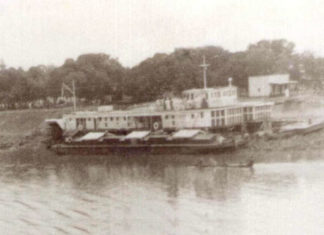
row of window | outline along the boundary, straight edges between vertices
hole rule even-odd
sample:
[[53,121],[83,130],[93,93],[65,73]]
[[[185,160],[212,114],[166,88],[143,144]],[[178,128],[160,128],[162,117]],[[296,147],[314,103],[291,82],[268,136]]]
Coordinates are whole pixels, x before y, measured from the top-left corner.
[[198,117],[199,115],[202,119],[204,117],[204,113],[203,112],[199,112],[201,113],[199,114],[195,113],[197,114],[192,113],[191,116],[192,120],[193,119],[197,116]]
[[244,118],[245,121],[249,121],[253,120],[253,114],[246,114],[245,113]]
[[172,119],[176,118],[175,117],[174,115],[170,115],[169,117],[169,115],[165,115],[164,117],[166,120],[170,117]]
[[[220,91],[216,91],[211,93],[207,93],[207,96],[210,96],[211,98],[216,97],[221,97],[221,95],[224,96],[232,96],[236,95],[236,90],[227,90],[222,92]],[[185,94],[184,98],[185,97],[188,100],[193,100],[195,98],[202,96],[202,95],[200,92],[199,94],[189,93],[190,94]]]
[[[101,121],[108,121],[108,120],[112,121],[116,120],[117,121],[122,120],[126,121],[128,119],[125,117],[100,117],[96,118],[78,118],[76,119],[78,123],[78,120],[84,120],[84,121],[86,120],[90,122],[91,121],[94,119],[96,119],[100,122]],[[70,122],[74,119],[70,118],[69,119]],[[130,117],[127,118],[130,119]]]
[[224,116],[225,116],[225,110],[216,110],[218,111],[213,111],[211,112],[211,116],[213,117],[217,116],[215,117]]
[[[225,110],[214,110],[216,111],[211,111],[211,116],[214,117],[221,117],[225,116]],[[242,114],[242,110],[239,108],[235,108],[237,109],[230,109],[227,111],[229,115]],[[196,115],[199,115],[202,119],[204,116],[204,112],[200,112],[199,114],[195,113],[193,113],[191,114],[191,118],[194,119],[195,117],[199,117]],[[165,115],[164,117],[166,120],[170,118],[173,119],[176,117],[173,115]],[[251,107],[251,111],[252,113],[252,109]]]
[[243,122],[243,117],[241,116],[232,116],[228,118],[227,121],[228,125],[238,124]]
[[193,93],[188,93],[190,94],[186,94],[185,97],[187,100],[191,100],[189,99],[193,100],[195,98],[200,96],[202,94],[196,94],[196,95]]
[[244,112],[253,112],[253,108],[251,107],[244,107]]
[[224,91],[223,94],[223,96],[232,96],[236,94],[236,91],[234,90],[227,90],[229,91]]
[[270,113],[268,112],[264,112],[262,113],[258,113],[255,115],[256,119],[265,119],[270,118]]
[[[189,115],[190,115],[193,120],[196,116],[198,117],[199,115],[202,119],[204,116],[204,112],[200,112],[199,114],[195,113],[190,114],[192,115],[188,114]],[[170,118],[171,119],[175,119],[175,115],[166,115],[165,114],[164,119],[167,120]]]
[[219,91],[217,92],[212,93],[209,95],[213,98],[214,97],[220,97],[221,95]]
[[226,126],[225,125],[225,119],[223,118],[219,119],[212,119],[212,127]]
[[228,111],[228,115],[242,114],[240,113],[242,113],[242,109],[240,108],[236,108],[234,109],[229,109]]

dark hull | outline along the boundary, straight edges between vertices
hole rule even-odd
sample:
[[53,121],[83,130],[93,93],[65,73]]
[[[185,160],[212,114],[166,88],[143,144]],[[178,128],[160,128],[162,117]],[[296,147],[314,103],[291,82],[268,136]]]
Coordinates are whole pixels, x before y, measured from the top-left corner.
[[142,144],[125,144],[121,145],[97,144],[58,144],[51,146],[52,150],[53,150],[58,154],[102,154],[136,152],[140,153],[163,154],[170,153],[189,154],[200,153],[198,154],[211,153],[216,153],[229,151],[233,151],[240,147],[242,147],[246,144],[245,140],[237,143],[228,143],[220,145],[210,144],[152,144],[148,145]]

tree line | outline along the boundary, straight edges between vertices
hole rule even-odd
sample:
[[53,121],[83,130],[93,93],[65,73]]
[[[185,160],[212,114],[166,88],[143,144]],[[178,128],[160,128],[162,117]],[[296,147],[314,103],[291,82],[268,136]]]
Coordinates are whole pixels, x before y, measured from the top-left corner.
[[233,84],[242,89],[246,89],[248,76],[278,73],[289,73],[291,78],[298,81],[309,79],[317,81],[324,79],[324,58],[315,56],[310,52],[296,53],[295,44],[283,39],[278,40],[263,40],[248,46],[246,50],[234,53],[217,46],[210,46],[195,48],[179,48],[170,54],[158,53],[131,68],[124,67],[114,58],[104,53],[80,55],[76,60],[68,59],[60,67],[40,65],[31,67],[27,70],[6,67],[3,62],[0,67],[0,103],[3,108],[13,108],[37,100],[45,100],[50,97],[56,99],[61,96],[61,88],[63,83],[70,85],[75,81],[77,97],[87,102],[97,101],[101,104],[112,102],[121,102],[125,96],[132,97],[133,103],[151,101],[168,93],[179,95],[183,89],[203,87],[202,71],[199,66],[202,62],[202,57],[205,56],[208,64],[208,87],[226,85],[229,77],[233,77]]

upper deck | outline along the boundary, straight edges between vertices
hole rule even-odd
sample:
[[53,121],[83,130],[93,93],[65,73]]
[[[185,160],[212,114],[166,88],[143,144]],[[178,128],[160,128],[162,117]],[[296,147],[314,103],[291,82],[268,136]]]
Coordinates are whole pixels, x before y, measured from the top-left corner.
[[[270,118],[273,103],[269,102],[242,102],[238,101],[237,88],[231,84],[232,80],[230,77],[228,86],[220,87],[208,88],[206,82],[206,69],[204,72],[204,88],[196,89],[191,89],[183,91],[181,97],[166,97],[155,102],[150,103],[127,110],[119,110],[115,111],[110,108],[99,108],[98,111],[90,112],[77,112],[63,116],[65,125],[65,129],[78,129],[76,128],[99,130],[99,129],[110,130],[155,129],[170,129],[193,128],[213,128],[226,127],[244,124],[246,122],[266,119]],[[205,69],[207,65],[204,63]]]

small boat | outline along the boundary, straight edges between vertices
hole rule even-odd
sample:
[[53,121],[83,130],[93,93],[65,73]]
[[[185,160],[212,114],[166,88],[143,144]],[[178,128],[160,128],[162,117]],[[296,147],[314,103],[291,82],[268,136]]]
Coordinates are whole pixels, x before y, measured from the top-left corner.
[[310,119],[307,121],[295,122],[295,123],[282,126],[279,130],[279,132],[270,137],[273,137],[271,138],[290,137],[296,135],[306,135],[320,130],[324,128],[324,120],[322,119],[314,120]]

